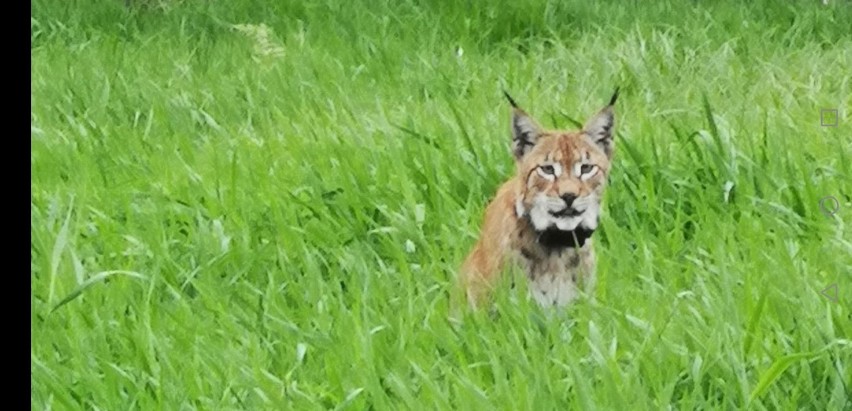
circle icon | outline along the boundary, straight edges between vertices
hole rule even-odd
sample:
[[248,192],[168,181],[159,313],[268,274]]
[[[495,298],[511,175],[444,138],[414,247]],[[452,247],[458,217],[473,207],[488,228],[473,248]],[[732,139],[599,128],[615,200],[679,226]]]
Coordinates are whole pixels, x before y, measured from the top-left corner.
[[[822,211],[826,216],[831,217],[839,211],[840,205],[838,201],[835,197],[831,196],[826,196],[819,201],[819,206]],[[832,202],[834,206],[830,210],[826,205],[827,202]]]

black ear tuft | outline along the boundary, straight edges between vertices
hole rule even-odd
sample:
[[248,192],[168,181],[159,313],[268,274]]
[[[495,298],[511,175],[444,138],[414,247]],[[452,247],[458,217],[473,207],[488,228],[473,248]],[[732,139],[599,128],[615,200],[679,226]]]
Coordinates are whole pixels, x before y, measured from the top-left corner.
[[617,100],[618,96],[619,98],[620,87],[621,86],[617,87],[616,88],[614,94],[613,94],[609,103],[610,106],[614,105]]
[[513,108],[518,108],[518,106],[514,99],[504,90],[503,91],[503,92],[505,96],[506,97]]

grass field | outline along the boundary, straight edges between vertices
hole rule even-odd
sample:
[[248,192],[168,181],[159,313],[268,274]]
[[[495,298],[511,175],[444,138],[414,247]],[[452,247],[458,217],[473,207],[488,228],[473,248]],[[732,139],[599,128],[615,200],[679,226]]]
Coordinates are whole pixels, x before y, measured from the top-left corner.
[[[366,409],[645,410],[674,409],[837,410],[852,408],[852,163],[852,128],[849,117],[852,57],[852,5],[847,1],[732,2],[438,1],[170,1],[125,9],[123,1],[33,1],[31,23],[31,410],[150,410]],[[509,149],[509,108],[500,91],[503,87],[548,127],[571,127],[604,105],[615,86],[619,87],[616,161],[597,238],[600,277],[596,296],[561,312],[542,311],[531,302],[502,291],[495,298],[499,318],[477,313],[458,326],[447,321],[448,298],[457,268],[475,240],[485,204],[514,168]],[[820,109],[839,109],[838,127],[820,127]],[[831,218],[820,212],[820,198],[836,196],[840,210]],[[839,300],[832,303],[819,292],[836,282]]]

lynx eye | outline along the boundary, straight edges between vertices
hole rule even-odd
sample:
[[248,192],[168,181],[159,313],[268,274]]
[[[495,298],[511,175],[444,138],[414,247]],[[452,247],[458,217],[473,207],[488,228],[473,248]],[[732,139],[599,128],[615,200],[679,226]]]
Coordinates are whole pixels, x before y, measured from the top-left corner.
[[598,170],[598,166],[591,164],[582,164],[579,168],[579,176],[582,181],[586,181],[593,177],[593,176],[597,174]]
[[555,170],[553,166],[554,165],[542,165],[539,167],[542,173],[543,172],[545,174],[551,175],[555,174]]

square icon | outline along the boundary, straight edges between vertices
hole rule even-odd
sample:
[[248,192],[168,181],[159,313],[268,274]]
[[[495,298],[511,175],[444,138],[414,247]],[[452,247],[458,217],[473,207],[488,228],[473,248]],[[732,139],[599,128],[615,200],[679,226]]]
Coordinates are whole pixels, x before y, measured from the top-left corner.
[[838,124],[838,109],[820,109],[820,118],[821,126],[828,127],[836,127]]

